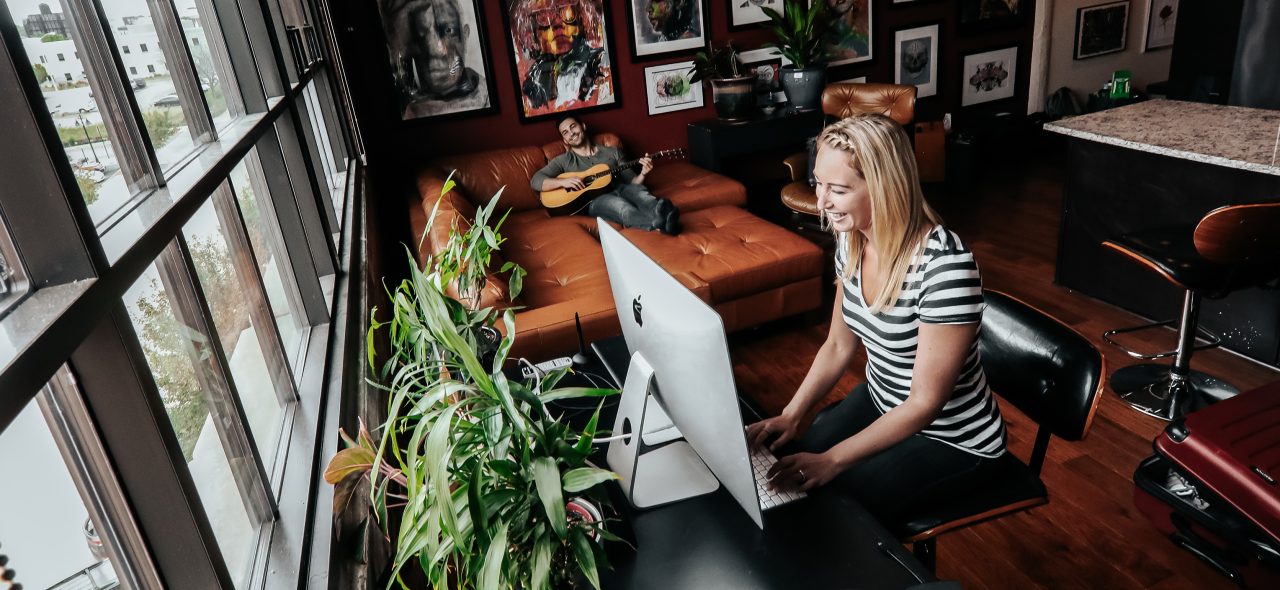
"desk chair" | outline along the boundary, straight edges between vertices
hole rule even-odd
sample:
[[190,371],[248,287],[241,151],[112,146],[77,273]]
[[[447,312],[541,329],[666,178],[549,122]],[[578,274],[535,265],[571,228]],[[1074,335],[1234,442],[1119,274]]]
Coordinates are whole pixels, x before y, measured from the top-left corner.
[[[913,85],[884,84],[880,83],[837,83],[826,86],[822,95],[822,109],[829,119],[843,119],[856,114],[877,113],[886,115],[909,129],[913,120],[917,88]],[[788,167],[791,182],[783,187],[780,200],[792,211],[793,219],[802,224],[806,220],[805,216],[818,217],[816,192],[810,182],[810,153],[798,153],[786,158],[783,163]]]
[[993,468],[974,475],[970,481],[956,481],[953,489],[964,490],[908,515],[901,523],[886,523],[900,538],[912,543],[916,556],[932,571],[936,563],[936,538],[945,533],[1048,503],[1048,494],[1040,475],[1051,437],[1056,436],[1073,442],[1085,438],[1101,394],[1104,360],[1098,350],[1078,332],[1054,318],[1002,292],[984,290],[986,306],[979,335],[979,349],[988,384],[1004,403],[1014,405],[1039,425],[1028,465],[1007,451]]
[[[1261,285],[1280,277],[1280,201],[1220,207],[1208,213],[1194,226],[1152,229],[1123,235],[1102,244],[1143,265],[1184,290],[1184,302],[1178,330],[1178,344],[1174,350],[1145,355],[1111,340],[1112,335],[1174,324],[1173,320],[1107,331],[1102,338],[1135,358],[1146,360],[1174,357],[1172,365],[1150,363],[1133,365],[1117,370],[1110,379],[1111,388],[1134,409],[1164,420],[1174,420],[1190,410],[1238,394],[1238,389],[1213,375],[1189,369],[1193,351],[1219,346],[1221,339],[1197,326],[1202,297],[1220,298],[1240,289]],[[1207,342],[1196,346],[1197,330]]]

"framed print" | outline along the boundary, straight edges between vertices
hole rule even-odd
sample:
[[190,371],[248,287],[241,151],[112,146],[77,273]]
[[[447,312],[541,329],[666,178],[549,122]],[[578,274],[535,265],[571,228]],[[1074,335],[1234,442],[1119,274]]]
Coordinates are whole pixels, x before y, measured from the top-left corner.
[[958,27],[960,32],[966,34],[987,32],[1020,24],[1030,10],[1030,3],[1034,0],[958,0],[959,12]]
[[872,59],[872,13],[870,0],[826,0],[828,5],[828,17],[831,21],[825,44],[827,49],[829,67],[850,63],[866,61]]
[[685,61],[644,68],[644,73],[648,103],[648,114],[653,115],[688,109],[697,108],[704,106],[703,82],[694,83],[690,81],[690,71],[693,67],[693,61]]
[[917,87],[917,99],[937,94],[937,64],[938,58],[939,24],[897,31],[894,38],[895,58],[895,84],[911,84]]
[[1145,32],[1144,52],[1166,47],[1173,46],[1179,0],[1151,0],[1148,6],[1147,18]]
[[968,106],[1013,97],[1017,68],[1017,46],[969,55],[963,57],[962,106]]
[[378,0],[378,7],[387,41],[393,78],[402,120],[496,111],[496,100],[484,35],[485,28],[479,0],[440,0],[434,4],[411,0]]
[[618,104],[617,79],[612,65],[604,0],[504,0],[505,10],[504,15],[510,37],[513,62],[512,70],[519,103],[518,113],[523,121]]
[[782,55],[781,51],[776,48],[763,48],[738,53],[737,58],[740,64],[739,72],[743,74],[750,74],[756,76],[756,88],[757,102],[762,106],[776,102],[774,97],[782,92],[781,79],[782,75],[781,67],[791,65],[791,61]]
[[1079,8],[1077,11],[1074,59],[1078,60],[1121,51],[1126,48],[1129,7],[1129,0],[1125,0]]
[[707,46],[708,30],[707,15],[703,0],[630,0],[627,9],[631,26],[632,52],[634,58],[696,49]]
[[735,29],[769,21],[769,17],[761,9],[766,7],[781,13],[783,9],[783,0],[726,0],[729,4],[729,20],[730,28]]
[[860,77],[850,78],[833,82],[834,83],[867,83],[867,76],[858,76]]

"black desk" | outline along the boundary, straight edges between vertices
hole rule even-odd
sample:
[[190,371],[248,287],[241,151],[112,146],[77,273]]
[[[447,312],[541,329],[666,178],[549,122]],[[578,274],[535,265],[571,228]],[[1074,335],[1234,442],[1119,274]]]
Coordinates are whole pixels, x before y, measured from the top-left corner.
[[[935,578],[854,500],[832,491],[820,491],[803,500],[764,512],[765,529],[760,531],[724,488],[711,494],[646,511],[634,511],[622,500],[615,503],[629,521],[636,540],[636,551],[616,542],[609,547],[613,570],[601,573],[605,589],[710,590],[793,589],[907,588]],[[614,369],[616,379],[624,379],[628,360],[624,343],[620,337],[596,344]],[[570,409],[567,416],[571,422],[588,418],[595,405]],[[607,368],[593,363],[581,370],[608,378]],[[613,424],[614,406],[602,411],[601,424]],[[744,403],[744,416],[755,415],[754,409]],[[603,464],[604,447],[598,449],[598,464]]]
[[716,172],[724,172],[726,162],[733,158],[783,148],[803,146],[805,140],[818,134],[823,128],[824,116],[820,109],[790,113],[781,110],[771,115],[762,115],[743,121],[730,122],[717,119],[707,119],[690,123],[687,130],[691,162],[700,167]]

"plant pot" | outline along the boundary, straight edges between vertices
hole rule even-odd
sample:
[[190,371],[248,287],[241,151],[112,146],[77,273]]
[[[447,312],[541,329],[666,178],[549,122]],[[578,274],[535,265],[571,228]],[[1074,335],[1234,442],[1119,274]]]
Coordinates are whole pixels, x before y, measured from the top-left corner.
[[756,106],[755,84],[756,78],[752,76],[740,76],[733,78],[727,78],[711,79],[713,103],[719,118],[726,120],[739,120],[749,118],[753,113]]
[[825,86],[826,70],[824,64],[800,69],[789,66],[781,68],[782,86],[792,106],[799,110],[809,110],[819,108],[822,92]]

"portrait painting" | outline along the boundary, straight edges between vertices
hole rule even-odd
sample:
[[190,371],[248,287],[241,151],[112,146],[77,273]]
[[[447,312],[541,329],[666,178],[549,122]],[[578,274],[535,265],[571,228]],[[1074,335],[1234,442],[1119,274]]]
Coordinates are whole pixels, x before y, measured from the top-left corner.
[[653,115],[682,110],[703,107],[704,103],[703,82],[690,82],[690,71],[693,67],[693,61],[685,61],[644,68],[649,115]]
[[618,90],[610,49],[604,0],[506,0],[505,18],[510,37],[514,62],[512,67],[519,103],[518,114],[525,120],[618,104]]
[[632,31],[632,56],[640,57],[698,49],[707,45],[707,21],[703,0],[630,0],[629,12]]
[[1017,46],[1002,49],[967,55],[963,58],[962,107],[1013,97],[1017,64]]
[[895,84],[914,84],[917,88],[917,99],[937,94],[937,73],[939,25],[932,25],[897,31],[895,35]]
[[827,66],[833,66],[870,60],[872,56],[872,16],[870,0],[821,0],[827,3],[830,25],[825,43],[828,59]]
[[1129,8],[1129,2],[1125,0],[1080,8],[1077,13],[1074,59],[1078,60],[1122,51],[1126,48]]
[[783,11],[783,0],[727,0],[729,4],[729,23],[731,29],[767,22],[769,19],[762,9],[769,8],[780,13]]
[[493,112],[496,108],[489,60],[485,50],[484,28],[479,0],[379,0],[378,5],[383,27],[387,40],[394,83],[403,120],[465,113]]
[[1151,0],[1148,7],[1144,52],[1145,51],[1173,46],[1177,18],[1178,0]]
[[963,33],[980,33],[1015,25],[1021,23],[1025,15],[1029,10],[1030,0],[959,0],[959,30]]

